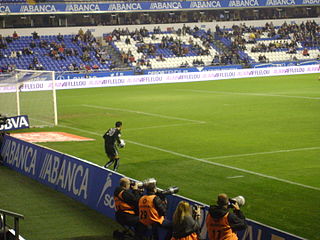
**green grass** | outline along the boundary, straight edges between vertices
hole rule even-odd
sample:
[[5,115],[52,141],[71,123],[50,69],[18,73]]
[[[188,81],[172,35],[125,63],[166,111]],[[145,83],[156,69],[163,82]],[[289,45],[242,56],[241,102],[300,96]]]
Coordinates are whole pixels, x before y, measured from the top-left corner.
[[[0,208],[19,213],[25,216],[25,220],[20,220],[20,232],[23,237],[28,240],[36,240],[40,239],[47,240],[51,239],[58,240],[99,240],[112,239],[112,231],[120,227],[116,223],[95,211],[88,208],[82,204],[71,199],[61,193],[59,193],[27,177],[21,175],[5,167],[0,166],[0,180],[1,184],[0,199]],[[9,218],[9,224],[13,227],[12,218]]]
[[[217,193],[224,192],[231,196],[242,195],[246,198],[246,204],[243,209],[246,217],[309,239],[320,239],[318,232],[320,205],[320,84],[317,74],[289,76],[171,84],[105,88],[85,89],[58,91],[59,127],[47,129],[30,129],[30,131],[63,131],[97,139],[96,141],[84,142],[46,143],[42,145],[103,165],[106,161],[102,138],[103,133],[118,120],[123,120],[122,136],[127,142],[126,148],[120,151],[121,159],[119,171],[124,174],[140,180],[150,177],[155,177],[162,188],[174,185],[179,186],[181,195],[209,204],[214,203]],[[68,216],[56,216],[62,221],[68,221]],[[53,201],[55,197],[51,196],[45,200]],[[39,197],[43,205],[43,199]]]

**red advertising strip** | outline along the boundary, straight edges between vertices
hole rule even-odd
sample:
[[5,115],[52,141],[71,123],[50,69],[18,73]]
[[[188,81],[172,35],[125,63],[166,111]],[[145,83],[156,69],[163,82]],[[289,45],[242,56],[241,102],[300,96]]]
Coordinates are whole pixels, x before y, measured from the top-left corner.
[[96,139],[94,139],[80,136],[68,133],[62,132],[30,132],[28,133],[15,133],[10,135],[14,137],[25,141],[34,143],[37,142],[56,142],[75,141],[92,141]]

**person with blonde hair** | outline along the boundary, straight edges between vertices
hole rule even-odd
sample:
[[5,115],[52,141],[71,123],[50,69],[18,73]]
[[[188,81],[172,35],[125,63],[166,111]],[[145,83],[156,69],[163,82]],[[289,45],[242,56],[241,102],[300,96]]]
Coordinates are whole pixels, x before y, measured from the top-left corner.
[[173,232],[171,240],[199,240],[198,235],[198,234],[200,230],[200,225],[199,221],[200,217],[200,208],[197,208],[193,215],[192,212],[191,207],[189,203],[185,201],[180,201],[174,213],[173,218]]

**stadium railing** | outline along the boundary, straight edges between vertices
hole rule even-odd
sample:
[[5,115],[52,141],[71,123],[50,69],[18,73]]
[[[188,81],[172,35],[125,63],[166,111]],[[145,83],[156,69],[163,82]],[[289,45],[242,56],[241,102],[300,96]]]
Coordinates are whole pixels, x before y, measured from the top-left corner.
[[[0,219],[0,223],[2,222],[2,224],[0,224],[0,236],[1,238],[1,232],[3,232],[3,238],[1,239],[7,240],[7,234],[13,234],[15,240],[21,240],[19,233],[20,232],[19,223],[20,219],[24,219],[24,216],[20,214],[12,212],[6,210],[0,209],[0,216],[2,216],[2,219]],[[14,225],[13,227],[8,225],[6,219],[7,221],[7,217],[11,217],[14,218]],[[15,231],[7,231],[7,229],[12,229]]]

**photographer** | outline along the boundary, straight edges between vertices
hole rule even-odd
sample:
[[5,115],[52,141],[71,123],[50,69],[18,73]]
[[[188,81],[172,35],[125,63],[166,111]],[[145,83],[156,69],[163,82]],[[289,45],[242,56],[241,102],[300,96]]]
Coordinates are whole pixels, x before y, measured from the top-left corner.
[[160,227],[164,228],[168,231],[165,240],[169,240],[171,238],[172,228],[172,222],[165,218],[167,208],[167,204],[164,198],[157,195],[157,188],[155,182],[150,182],[144,186],[147,193],[147,195],[142,196],[139,201],[139,220],[142,225],[140,225],[140,229],[139,234],[141,238],[148,227],[152,228],[153,238],[154,240],[158,240],[158,228]]
[[[208,234],[210,240],[218,240],[222,239],[227,240],[237,240],[238,238],[235,231],[240,231],[246,229],[247,225],[246,226],[245,218],[244,214],[240,210],[239,205],[237,201],[231,201],[226,194],[223,193],[218,195],[217,204],[218,205],[210,206],[208,216],[207,214],[206,223]],[[233,213],[228,211],[231,207],[233,209]]]
[[[4,137],[5,135],[9,135],[10,134],[4,131],[0,131],[0,150],[1,150],[2,145],[4,141]],[[0,114],[0,127],[1,127],[7,123],[7,117],[4,116]],[[0,156],[0,165],[4,164],[3,163],[3,160],[1,154]]]
[[173,218],[173,232],[171,240],[199,240],[198,235],[200,231],[200,225],[199,221],[200,217],[200,212],[201,208],[199,207],[195,208],[192,213],[192,211],[189,203],[185,201],[180,201],[174,213]]
[[120,224],[129,226],[136,227],[139,221],[138,210],[138,202],[140,197],[141,197],[140,193],[137,189],[137,184],[131,185],[130,179],[126,178],[121,178],[119,187],[116,188],[114,192],[114,198],[115,202],[116,214],[115,212],[116,219]]

